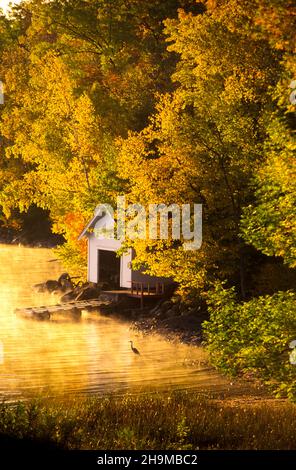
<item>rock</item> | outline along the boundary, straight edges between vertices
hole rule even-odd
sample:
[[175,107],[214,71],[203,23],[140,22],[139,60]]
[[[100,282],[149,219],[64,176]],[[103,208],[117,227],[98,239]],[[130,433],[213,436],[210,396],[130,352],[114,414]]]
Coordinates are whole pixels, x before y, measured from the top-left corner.
[[45,283],[40,283],[42,284],[37,284],[33,286],[33,289],[38,293],[42,293],[46,292],[46,290]]
[[180,314],[180,304],[178,303],[173,303],[173,305],[171,309],[172,312],[175,316]]
[[162,321],[161,324],[163,327],[168,328],[172,330],[183,330],[198,331],[199,325],[196,315],[191,315],[184,316],[172,317]]
[[100,294],[101,290],[99,288],[91,287],[84,287],[86,288],[82,288],[82,290],[75,298],[76,301],[83,300],[97,299]]
[[65,292],[70,290],[74,288],[74,285],[69,274],[68,273],[64,273],[59,277],[58,281],[59,287],[60,285],[61,290]]
[[45,290],[49,291],[47,292],[52,292],[56,290],[59,290],[59,286],[60,288],[58,281],[53,280],[49,280],[45,282]]
[[36,292],[41,293],[47,292],[52,293],[66,292],[70,290],[74,287],[70,277],[68,273],[64,273],[59,277],[58,281],[54,280],[47,280],[46,282],[39,284],[37,284],[33,287]]
[[157,315],[155,314],[159,313],[161,305],[162,305],[164,301],[162,300],[158,302],[154,308],[150,310],[149,314],[152,315]]
[[41,293],[47,292],[52,293],[56,291],[60,291],[61,288],[58,282],[58,281],[53,280],[49,280],[44,283],[38,284],[36,284],[33,288],[36,292]]
[[62,291],[67,292],[73,290],[74,286],[71,280],[69,281],[65,280],[64,282],[63,280],[63,283],[61,287]]
[[95,285],[90,283],[85,283],[82,285],[76,286],[76,287],[68,292],[67,292],[61,297],[60,302],[63,303],[74,301],[89,300],[94,299],[98,299],[98,298],[100,294],[101,290],[99,287],[95,287]]
[[170,310],[167,311],[163,311],[159,310],[157,314],[156,313],[155,317],[160,320],[164,320],[170,317]]
[[175,313],[173,309],[170,309],[165,312],[166,318],[171,318],[175,316]]
[[63,303],[69,302],[75,300],[75,299],[77,295],[77,291],[76,293],[73,289],[73,291],[71,291],[65,294],[60,298],[60,302]]
[[62,285],[64,281],[72,280],[71,279],[71,278],[69,274],[68,273],[64,273],[61,275],[60,276],[58,280],[58,283]]
[[160,309],[163,313],[164,312],[170,309],[172,305],[172,302],[168,300],[166,301],[165,301],[160,305]]
[[185,317],[189,315],[190,315],[190,309],[185,309],[183,310],[182,310],[180,314],[182,316],[180,317]]

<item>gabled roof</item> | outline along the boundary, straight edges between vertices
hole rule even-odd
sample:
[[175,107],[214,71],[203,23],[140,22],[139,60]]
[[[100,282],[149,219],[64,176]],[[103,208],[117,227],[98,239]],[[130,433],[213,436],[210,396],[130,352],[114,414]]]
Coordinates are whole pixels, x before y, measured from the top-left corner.
[[102,213],[95,213],[95,214],[91,220],[88,223],[81,233],[78,238],[78,240],[80,240],[86,236],[88,235],[88,230],[94,228],[97,222],[102,219],[106,216],[106,213],[100,214]]

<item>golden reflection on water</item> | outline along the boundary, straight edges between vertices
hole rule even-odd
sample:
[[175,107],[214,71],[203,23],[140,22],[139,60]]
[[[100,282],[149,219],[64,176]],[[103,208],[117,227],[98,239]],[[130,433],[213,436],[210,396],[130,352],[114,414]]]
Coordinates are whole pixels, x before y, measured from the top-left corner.
[[[141,336],[129,331],[129,324],[95,313],[84,313],[79,321],[71,321],[59,318],[43,322],[16,317],[13,310],[18,307],[47,305],[57,303],[58,297],[47,294],[37,294],[32,291],[32,285],[51,279],[56,279],[63,270],[57,261],[52,261],[55,255],[49,250],[45,249],[0,245],[0,398],[10,399],[31,397],[39,394],[58,395],[85,393],[98,393],[130,391],[137,391],[145,389],[192,388],[214,391],[229,389],[229,380],[222,378],[207,365],[204,351],[200,348],[180,344],[170,343],[157,336]],[[141,356],[136,356],[130,349],[129,339],[134,339],[135,346],[141,351]]]

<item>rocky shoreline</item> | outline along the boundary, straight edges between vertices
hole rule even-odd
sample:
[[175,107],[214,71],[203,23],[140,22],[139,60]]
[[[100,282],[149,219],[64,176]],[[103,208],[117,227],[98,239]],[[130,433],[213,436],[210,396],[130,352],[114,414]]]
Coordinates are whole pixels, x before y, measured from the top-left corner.
[[35,291],[61,294],[60,302],[63,303],[86,300],[101,300],[100,312],[104,315],[109,316],[113,316],[122,320],[131,322],[131,330],[145,334],[159,334],[170,340],[176,340],[185,343],[200,345],[202,341],[202,324],[207,318],[205,304],[201,301],[193,306],[184,304],[179,296],[173,295],[171,299],[164,298],[157,302],[142,309],[138,305],[138,299],[129,298],[125,296],[116,300],[102,292],[102,287],[89,283],[75,283],[68,273],[63,273],[58,280],[49,280],[45,282],[34,286]]
[[184,305],[179,299],[173,298],[171,300],[163,299],[151,308],[151,306],[143,309],[136,307],[132,299],[125,298],[115,302],[108,302],[104,295],[101,295],[102,302],[106,302],[101,305],[100,311],[103,315],[115,317],[122,320],[131,322],[130,329],[135,332],[143,334],[159,334],[169,340],[182,342],[188,344],[200,345],[202,342],[202,323],[208,318],[202,306],[192,307]]
[[132,327],[135,331],[139,331],[145,334],[156,333],[164,336],[170,339],[175,339],[185,343],[200,345],[202,341],[202,322],[208,318],[200,307],[190,307],[183,304],[180,300],[173,299],[159,302],[154,308],[150,310],[144,315],[142,315],[133,322]]

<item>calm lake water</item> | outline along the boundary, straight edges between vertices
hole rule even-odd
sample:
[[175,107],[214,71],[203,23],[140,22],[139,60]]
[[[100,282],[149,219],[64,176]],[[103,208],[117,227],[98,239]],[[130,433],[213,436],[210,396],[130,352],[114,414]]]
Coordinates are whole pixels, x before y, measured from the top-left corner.
[[[230,385],[230,380],[223,378],[207,365],[205,353],[202,349],[185,345],[171,343],[158,336],[142,336],[129,330],[129,324],[102,316],[99,312],[85,313],[78,322],[64,319],[41,322],[17,317],[13,310],[18,307],[38,306],[58,303],[59,297],[46,294],[35,294],[31,286],[49,279],[56,279],[63,271],[59,263],[55,260],[52,251],[45,249],[0,245],[0,398],[10,400],[28,398],[42,394],[53,396],[75,394],[136,392],[150,390],[178,388],[194,388],[205,391],[218,392],[241,392],[241,387]],[[130,349],[129,339],[134,340],[135,346],[141,351],[141,357],[136,356]]]

